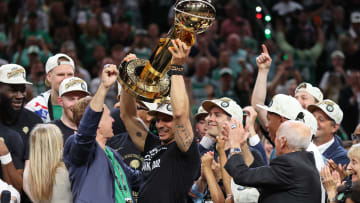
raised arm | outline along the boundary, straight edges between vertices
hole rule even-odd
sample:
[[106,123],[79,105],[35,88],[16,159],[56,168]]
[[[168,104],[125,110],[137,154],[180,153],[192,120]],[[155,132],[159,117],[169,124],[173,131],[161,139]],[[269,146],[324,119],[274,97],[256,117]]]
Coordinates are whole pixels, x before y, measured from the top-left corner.
[[[120,99],[120,116],[122,120],[133,143],[134,143],[138,150],[142,152],[144,151],[144,147],[146,139],[148,132],[146,128],[145,129],[145,125],[142,121],[137,115],[136,105],[136,101],[135,98],[125,91],[122,91]],[[137,58],[134,54],[129,54],[131,55],[126,56],[124,60],[129,61]]]
[[81,119],[78,130],[74,138],[70,138],[70,141],[66,142],[64,148],[64,156],[63,156],[65,164],[69,167],[69,163],[80,166],[87,163],[96,143],[96,136],[99,122],[100,122],[104,106],[104,101],[107,93],[111,87],[116,81],[118,75],[118,71],[115,65],[111,65],[108,67],[104,68],[102,75],[102,80],[100,85],[98,89],[84,113]]
[[266,97],[267,87],[267,79],[272,60],[265,45],[262,45],[263,53],[255,59],[258,67],[258,73],[254,88],[252,95],[251,104],[253,107],[258,112],[259,116],[258,117],[263,127],[264,127],[266,130],[268,125],[266,117],[266,111],[257,107],[256,105],[258,104],[263,105],[265,101]]
[[[171,105],[173,110],[173,114],[175,131],[175,140],[179,149],[183,152],[187,152],[192,142],[194,137],[192,128],[189,117],[189,99],[186,90],[183,76],[181,75],[181,71],[173,71],[171,78],[171,87],[170,91],[171,101]],[[174,47],[169,47],[169,51],[173,54],[172,55],[171,65],[179,66],[183,66],[188,55],[191,49],[184,43],[177,39],[176,41],[172,41]]]
[[105,99],[106,96],[109,90],[116,81],[118,75],[118,71],[115,65],[109,65],[108,67],[104,67],[104,69],[102,75],[102,80],[98,89],[90,103],[90,107],[93,111],[98,112],[102,112],[103,110]]

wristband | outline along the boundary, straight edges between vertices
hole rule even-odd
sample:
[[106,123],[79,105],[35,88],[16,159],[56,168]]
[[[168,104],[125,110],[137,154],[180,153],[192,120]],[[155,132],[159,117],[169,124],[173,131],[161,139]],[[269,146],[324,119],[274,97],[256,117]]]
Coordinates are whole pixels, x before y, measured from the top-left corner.
[[215,143],[216,142],[212,139],[206,136],[205,136],[201,139],[200,144],[201,145],[205,148],[209,150]]
[[175,75],[184,75],[184,71],[174,70],[170,69],[168,72],[168,73],[170,76]]
[[170,66],[170,70],[183,71],[184,69],[185,68],[181,65],[175,64],[171,64]]
[[2,164],[2,165],[6,165],[10,163],[12,160],[11,155],[9,152],[8,154],[1,156],[0,155],[0,160]]

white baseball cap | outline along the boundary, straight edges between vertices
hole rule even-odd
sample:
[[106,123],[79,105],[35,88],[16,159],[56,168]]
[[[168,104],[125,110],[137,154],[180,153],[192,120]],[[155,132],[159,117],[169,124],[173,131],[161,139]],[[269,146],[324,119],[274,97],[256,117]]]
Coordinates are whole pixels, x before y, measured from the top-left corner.
[[341,51],[339,50],[335,50],[337,51],[333,51],[331,55],[331,58],[339,57],[344,59],[345,57],[344,53]]
[[59,95],[60,97],[66,93],[76,91],[84,92],[88,94],[88,95],[90,94],[88,91],[87,85],[85,81],[80,78],[76,77],[70,77],[72,78],[67,78],[62,81],[59,88]]
[[205,111],[209,112],[214,106],[216,106],[220,108],[226,112],[230,116],[241,122],[243,121],[243,112],[241,107],[233,100],[229,98],[225,97],[222,98],[210,100],[206,100],[202,102],[202,107],[203,107]]
[[196,120],[198,120],[201,115],[207,115],[208,113],[201,105],[198,109],[198,110],[194,117],[195,117]]
[[219,75],[221,76],[225,74],[230,74],[228,75],[233,76],[233,71],[229,68],[224,68],[219,71]]
[[320,109],[321,110],[333,120],[338,124],[340,124],[343,118],[343,113],[340,107],[333,101],[329,99],[327,99],[315,104],[313,104],[308,106],[308,110],[313,113],[316,109]]
[[313,135],[315,135],[317,131],[318,125],[317,126],[317,121],[313,114],[307,110],[303,109],[305,110],[302,111],[304,115],[303,121],[304,119],[304,124],[308,127],[310,128],[312,136]]
[[161,113],[171,116],[173,116],[172,107],[170,103],[162,103],[154,110],[152,110],[148,111],[148,114],[152,116],[156,116],[158,114],[156,113]]
[[306,82],[299,84],[296,89],[295,91],[295,95],[298,92],[304,91],[310,94],[311,95],[319,102],[323,100],[323,95],[320,89],[316,87],[314,87],[309,83],[304,83]]
[[148,110],[149,111],[156,110],[158,105],[159,104],[153,103],[151,103],[147,102],[138,100],[138,102],[142,103]]
[[271,112],[277,114],[290,120],[295,120],[300,112],[302,112],[303,109],[301,105],[294,97],[282,94],[276,94],[272,99],[268,106],[258,104],[257,106],[269,112]]
[[[75,71],[75,65],[73,60],[69,56],[65,54],[60,53],[51,57],[47,60],[45,68],[47,74],[49,72],[53,69],[60,65],[65,64],[71,65]],[[59,61],[59,57],[60,58],[63,57],[67,59],[69,61]]]
[[2,65],[0,68],[0,82],[8,84],[33,84],[26,80],[26,73],[25,69],[21,66],[16,64],[5,64],[7,65]]

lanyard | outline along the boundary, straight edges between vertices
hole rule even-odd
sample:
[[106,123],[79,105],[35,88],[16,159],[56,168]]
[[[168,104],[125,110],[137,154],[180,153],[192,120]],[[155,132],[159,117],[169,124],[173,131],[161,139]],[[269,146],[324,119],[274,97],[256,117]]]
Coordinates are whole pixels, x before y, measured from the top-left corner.
[[[110,159],[110,160],[114,166],[115,179],[119,188],[121,192],[124,196],[125,203],[132,203],[131,195],[130,197],[129,194],[130,193],[128,187],[126,183],[126,180],[124,176],[124,172],[119,164],[115,160],[115,158],[109,149],[106,148],[106,150],[109,152],[107,153]],[[116,172],[117,171],[120,175],[121,180],[119,180],[119,178]]]

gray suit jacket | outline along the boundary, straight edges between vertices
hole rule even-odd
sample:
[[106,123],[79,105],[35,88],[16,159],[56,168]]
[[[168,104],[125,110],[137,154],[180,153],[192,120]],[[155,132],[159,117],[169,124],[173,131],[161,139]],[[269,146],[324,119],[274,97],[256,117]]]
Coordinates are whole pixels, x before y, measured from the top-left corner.
[[248,168],[245,164],[241,154],[231,156],[231,158],[226,163],[225,168],[236,184],[258,188],[260,192],[259,203],[290,203],[317,203],[321,202],[321,190],[319,174],[316,168],[312,152],[300,151],[302,152],[295,152],[286,154],[278,157],[271,161],[270,165],[256,168]]

